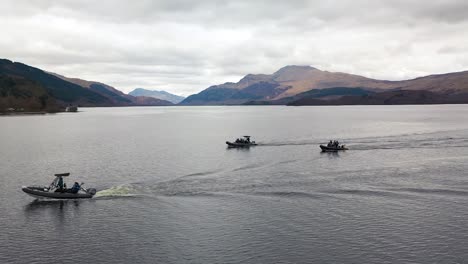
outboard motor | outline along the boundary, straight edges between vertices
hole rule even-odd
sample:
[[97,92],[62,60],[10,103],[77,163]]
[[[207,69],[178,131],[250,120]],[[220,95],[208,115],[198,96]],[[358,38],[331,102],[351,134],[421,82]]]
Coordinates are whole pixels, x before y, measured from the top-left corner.
[[96,189],[94,188],[89,188],[91,189],[87,189],[87,193],[91,195],[95,195],[96,193]]

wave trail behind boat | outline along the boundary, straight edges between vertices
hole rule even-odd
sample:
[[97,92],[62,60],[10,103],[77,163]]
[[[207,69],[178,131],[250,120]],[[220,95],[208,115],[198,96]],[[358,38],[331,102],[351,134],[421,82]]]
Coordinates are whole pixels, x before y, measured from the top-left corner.
[[97,192],[94,197],[96,198],[103,197],[127,197],[138,196],[138,192],[137,191],[133,186],[123,184],[125,185],[120,185],[111,187]]

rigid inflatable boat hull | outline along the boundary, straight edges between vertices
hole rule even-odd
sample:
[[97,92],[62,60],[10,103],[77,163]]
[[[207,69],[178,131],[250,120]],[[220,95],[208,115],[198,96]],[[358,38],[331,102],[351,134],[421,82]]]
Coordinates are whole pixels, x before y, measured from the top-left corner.
[[29,187],[23,186],[22,189],[25,193],[35,198],[40,199],[88,199],[93,197],[93,194],[89,193],[89,191],[85,193],[81,192],[75,193],[77,194],[64,192],[65,193],[59,192],[48,192],[46,187]]

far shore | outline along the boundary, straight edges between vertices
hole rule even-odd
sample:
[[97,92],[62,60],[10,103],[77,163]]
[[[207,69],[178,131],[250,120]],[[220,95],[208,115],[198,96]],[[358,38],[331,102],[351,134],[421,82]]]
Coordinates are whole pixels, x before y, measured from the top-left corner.
[[[48,112],[41,111],[39,112],[0,112],[0,115],[42,115],[50,113]],[[49,112],[52,113],[57,113],[55,112]]]

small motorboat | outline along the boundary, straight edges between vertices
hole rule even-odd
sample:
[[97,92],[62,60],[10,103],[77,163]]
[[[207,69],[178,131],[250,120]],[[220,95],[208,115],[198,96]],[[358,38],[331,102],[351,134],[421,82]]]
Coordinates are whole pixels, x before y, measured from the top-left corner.
[[335,152],[339,151],[348,150],[348,149],[345,145],[341,145],[337,147],[333,146],[327,147],[329,146],[320,145],[320,149],[321,148],[323,152]]
[[233,142],[226,141],[226,145],[227,143],[228,147],[237,148],[248,147],[252,146],[256,146],[258,144],[254,141],[250,141],[250,136],[243,136],[243,138],[239,138],[237,139]]
[[334,140],[336,141],[329,140],[331,141],[325,146],[326,145],[320,145],[321,150],[324,152],[335,152],[339,151],[348,150],[348,148],[343,144],[340,145],[338,141]]
[[78,111],[78,107],[76,106],[69,105],[71,106],[67,106],[65,110],[65,112],[76,112]]
[[56,177],[52,183],[48,186],[23,186],[22,189],[25,193],[35,198],[40,199],[79,199],[92,198],[96,193],[96,189],[92,188],[86,189],[81,186],[85,183],[82,183],[69,189],[62,187],[59,182],[62,181],[63,186],[63,181],[62,177],[66,177],[70,175],[70,173],[61,173],[53,175]]

